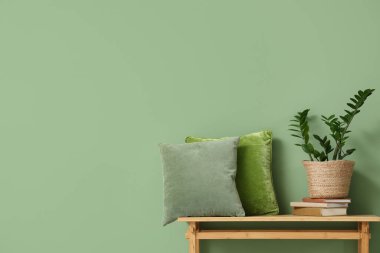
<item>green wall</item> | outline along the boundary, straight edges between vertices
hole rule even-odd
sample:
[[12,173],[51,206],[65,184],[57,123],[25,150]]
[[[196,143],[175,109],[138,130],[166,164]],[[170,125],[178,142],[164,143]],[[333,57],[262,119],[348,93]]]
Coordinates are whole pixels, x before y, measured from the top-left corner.
[[[274,179],[282,214],[289,212],[289,203],[306,195],[305,174],[300,161],[307,157],[294,146],[287,130],[288,121],[295,112],[308,107],[312,108],[312,128],[320,132],[324,126],[317,120],[317,115],[342,112],[349,97],[359,89],[380,87],[380,0],[359,1],[335,0],[312,1],[306,0],[249,1],[111,0],[107,1],[73,0],[58,1],[40,0],[30,1],[0,0],[0,253],[48,253],[187,252],[187,243],[184,238],[185,224],[174,223],[164,229],[161,225],[162,205],[162,181],[161,164],[157,144],[161,142],[181,143],[186,135],[215,136],[238,135],[270,128],[274,133]],[[380,134],[380,119],[379,115],[380,93],[378,89],[369,100],[353,124],[350,144],[359,149],[353,157],[357,162],[351,190],[352,203],[350,213],[380,213],[380,168]],[[356,243],[351,241],[264,241],[215,241],[202,243],[203,253],[252,252],[324,252],[345,253],[356,252]],[[372,252],[380,252],[380,225],[373,225]],[[285,228],[294,225],[280,224]]]

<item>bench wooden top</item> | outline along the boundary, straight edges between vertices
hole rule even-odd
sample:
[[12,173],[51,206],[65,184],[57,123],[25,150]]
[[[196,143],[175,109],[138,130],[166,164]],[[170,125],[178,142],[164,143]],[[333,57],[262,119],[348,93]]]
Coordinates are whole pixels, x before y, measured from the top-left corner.
[[375,215],[358,215],[336,216],[325,217],[313,216],[305,216],[283,215],[275,215],[273,216],[256,216],[234,217],[182,217],[178,218],[178,222],[380,222],[380,217]]

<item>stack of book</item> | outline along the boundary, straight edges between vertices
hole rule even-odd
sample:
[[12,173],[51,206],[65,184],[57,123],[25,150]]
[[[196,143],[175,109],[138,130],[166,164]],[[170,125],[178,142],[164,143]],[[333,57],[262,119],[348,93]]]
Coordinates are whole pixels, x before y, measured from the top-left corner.
[[303,198],[302,202],[291,202],[290,204],[293,208],[292,215],[309,216],[336,216],[347,215],[347,211],[348,205],[352,201],[349,199],[323,199],[307,198]]

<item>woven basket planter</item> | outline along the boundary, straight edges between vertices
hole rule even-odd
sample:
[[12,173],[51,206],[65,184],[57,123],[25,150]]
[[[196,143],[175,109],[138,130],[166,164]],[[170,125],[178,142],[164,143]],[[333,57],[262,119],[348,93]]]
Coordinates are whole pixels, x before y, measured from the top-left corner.
[[303,164],[305,168],[307,173],[308,185],[308,190],[310,198],[344,198],[348,197],[351,179],[355,162],[347,160],[335,160],[333,161],[318,162],[312,161],[304,161]]

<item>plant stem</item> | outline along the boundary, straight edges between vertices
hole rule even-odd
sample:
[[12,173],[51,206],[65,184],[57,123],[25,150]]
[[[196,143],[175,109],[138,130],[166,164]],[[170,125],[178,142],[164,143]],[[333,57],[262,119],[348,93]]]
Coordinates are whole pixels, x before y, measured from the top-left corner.
[[[353,113],[353,115],[349,121],[350,122],[346,123],[346,127],[343,129],[342,133],[341,140],[343,139],[346,132],[348,128],[354,117],[355,116],[358,109],[359,108],[356,108]],[[336,142],[336,147],[334,151],[333,160],[336,160],[338,153],[341,152],[341,148],[340,145],[341,141],[337,141],[339,142]]]
[[338,147],[339,147],[338,141],[334,141],[336,142],[336,146],[333,154],[332,160],[336,160],[337,155],[338,151]]

